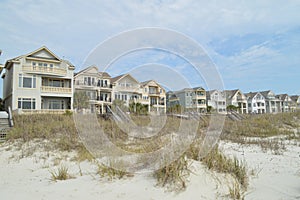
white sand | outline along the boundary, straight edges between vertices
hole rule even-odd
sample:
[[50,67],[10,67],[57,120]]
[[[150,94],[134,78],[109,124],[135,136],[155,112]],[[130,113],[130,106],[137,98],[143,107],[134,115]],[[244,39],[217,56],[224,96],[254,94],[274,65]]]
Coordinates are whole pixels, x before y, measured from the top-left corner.
[[300,199],[300,146],[291,141],[285,141],[286,150],[282,151],[282,155],[276,155],[269,151],[263,153],[259,146],[255,145],[243,145],[221,142],[220,147],[226,155],[235,156],[240,160],[242,160],[246,162],[249,169],[254,169],[255,176],[250,176],[250,185],[245,199],[270,199],[274,200],[285,199]]
[[[75,153],[66,152],[48,151],[38,147],[36,143],[29,144],[29,150],[23,150],[19,149],[14,145],[5,143],[0,145],[0,189],[1,199],[21,199],[25,200],[38,199],[68,199],[72,200],[79,199],[89,200],[96,199],[160,199],[227,199],[228,189],[233,180],[230,176],[216,173],[209,171],[198,162],[194,162],[191,167],[195,174],[191,174],[189,180],[187,189],[183,192],[179,193],[169,192],[164,188],[156,186],[156,181],[150,174],[139,174],[120,180],[109,181],[105,178],[102,178],[96,174],[97,168],[95,164],[86,161],[79,163],[71,160]],[[300,156],[299,158],[300,147],[289,145],[287,151],[282,155],[274,155],[270,153],[263,153],[257,146],[239,146],[235,144],[221,143],[221,145],[227,155],[235,155],[239,158],[247,161],[249,167],[258,169],[258,176],[250,179],[250,188],[246,195],[246,199],[295,199],[300,198]],[[68,166],[70,174],[75,178],[62,181],[52,182],[50,171],[56,169],[61,164]],[[32,155],[28,156],[31,148]],[[44,144],[39,143],[39,147]],[[57,160],[62,160],[60,164]],[[79,173],[81,168],[82,175]]]

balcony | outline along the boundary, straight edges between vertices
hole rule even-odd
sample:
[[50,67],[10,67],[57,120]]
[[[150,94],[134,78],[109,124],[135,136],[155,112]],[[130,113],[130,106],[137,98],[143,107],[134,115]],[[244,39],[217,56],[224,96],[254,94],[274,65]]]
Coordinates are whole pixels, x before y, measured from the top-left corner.
[[80,86],[84,86],[99,87],[105,89],[105,88],[110,89],[112,88],[112,85],[110,84],[105,84],[101,85],[100,83],[93,82],[95,83],[91,82],[82,81],[76,80],[78,81],[75,81],[74,85]]
[[99,95],[96,99],[97,101],[110,102],[111,102],[111,98],[109,97],[105,97],[107,98],[100,96]]
[[43,86],[42,86],[41,88],[41,92],[45,93],[49,93],[64,94],[72,94],[72,88],[60,87]]
[[149,99],[140,99],[132,100],[131,98],[130,103],[139,103],[145,105],[145,104],[149,104]]
[[67,74],[67,69],[63,68],[51,67],[43,67],[27,65],[23,65],[22,68],[22,70],[28,73],[42,74],[46,74],[62,76],[66,76]]

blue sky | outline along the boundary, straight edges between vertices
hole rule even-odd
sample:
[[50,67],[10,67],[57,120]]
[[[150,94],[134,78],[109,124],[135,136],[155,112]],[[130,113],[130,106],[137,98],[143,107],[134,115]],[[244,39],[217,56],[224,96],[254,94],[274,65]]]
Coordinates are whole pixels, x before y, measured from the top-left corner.
[[[3,52],[0,58],[0,63],[4,64],[6,60],[32,51],[44,45],[58,55],[72,62],[78,69],[82,68],[89,53],[100,43],[112,36],[124,31],[141,27],[159,27],[175,30],[192,38],[200,44],[215,64],[222,78],[226,89],[232,89],[239,88],[245,92],[270,89],[277,93],[300,94],[300,86],[299,82],[300,74],[300,1],[296,0],[286,0],[236,1],[232,0],[216,1],[185,0],[147,1],[140,0],[130,1],[107,0],[93,1],[61,1],[55,0],[51,1],[19,0],[12,1],[0,0],[0,48]],[[113,75],[126,72],[148,63],[153,63],[158,66],[174,67],[177,72],[189,78],[189,82],[193,87],[201,84],[205,85],[203,77],[196,75],[189,64],[175,56],[161,51],[140,51],[118,60],[108,71]],[[149,77],[139,77],[140,80],[150,78],[154,73],[149,72]],[[153,67],[154,71],[159,71],[159,67]],[[160,72],[167,73],[167,69]],[[2,94],[2,82],[0,86]],[[138,74],[135,70],[131,72]]]

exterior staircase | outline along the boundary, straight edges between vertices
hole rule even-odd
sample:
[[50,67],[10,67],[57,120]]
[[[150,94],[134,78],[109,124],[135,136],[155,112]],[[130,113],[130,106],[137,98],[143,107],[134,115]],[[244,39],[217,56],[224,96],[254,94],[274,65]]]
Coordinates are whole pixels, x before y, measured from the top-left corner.
[[10,130],[13,125],[13,123],[11,111],[9,107],[9,111],[8,113],[5,111],[0,111],[0,142],[6,140],[8,131]]

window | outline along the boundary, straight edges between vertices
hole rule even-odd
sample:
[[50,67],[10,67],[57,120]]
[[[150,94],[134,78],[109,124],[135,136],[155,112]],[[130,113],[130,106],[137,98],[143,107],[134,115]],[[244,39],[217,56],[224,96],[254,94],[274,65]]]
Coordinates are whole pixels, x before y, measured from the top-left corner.
[[35,109],[36,105],[36,103],[35,98],[18,98],[18,108],[21,109]]
[[43,63],[43,66],[46,67],[47,67],[47,63]]
[[34,76],[24,76],[21,74],[19,74],[19,87],[26,88],[36,88],[36,78],[35,74]]
[[49,103],[49,109],[64,109],[64,101],[62,100],[63,101],[57,100],[50,100]]
[[43,66],[43,63],[38,63],[38,66],[41,67]]
[[63,80],[55,79],[57,80],[53,79],[49,79],[49,86],[54,87],[64,87],[64,81]]
[[53,64],[49,64],[50,68],[53,68]]

